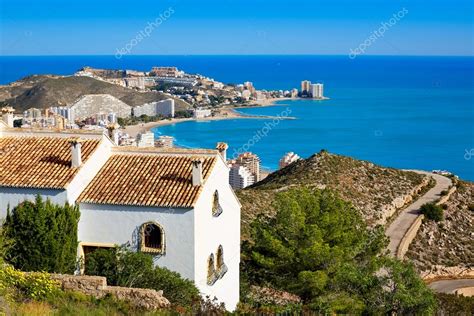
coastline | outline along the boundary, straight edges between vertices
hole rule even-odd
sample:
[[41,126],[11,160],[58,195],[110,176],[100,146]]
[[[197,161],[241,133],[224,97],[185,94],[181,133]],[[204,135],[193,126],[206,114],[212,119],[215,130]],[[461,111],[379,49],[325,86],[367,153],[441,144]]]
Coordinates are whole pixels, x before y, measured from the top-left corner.
[[[245,108],[260,107],[274,106],[276,101],[293,100],[298,100],[295,98],[274,98],[256,101],[255,105],[249,106],[241,106],[237,107],[231,106],[224,106],[218,109],[218,113],[216,115],[199,119],[191,118],[175,118],[158,121],[125,126],[123,131],[132,137],[136,137],[138,133],[149,132],[152,128],[186,122],[191,121],[214,121],[218,120],[241,119],[272,119],[277,118],[277,116],[264,116],[243,114],[237,111],[237,109]],[[294,117],[278,117],[280,119],[297,119]]]

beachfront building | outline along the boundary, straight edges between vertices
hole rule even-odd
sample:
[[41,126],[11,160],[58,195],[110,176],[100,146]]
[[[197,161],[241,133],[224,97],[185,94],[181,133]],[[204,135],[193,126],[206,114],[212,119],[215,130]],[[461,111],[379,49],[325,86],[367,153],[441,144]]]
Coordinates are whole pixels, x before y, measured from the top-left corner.
[[157,142],[156,140],[156,145],[157,147],[168,148],[172,148],[174,145],[174,138],[170,136],[169,136],[161,135],[163,136],[159,136]]
[[319,83],[315,83],[317,84],[311,84],[311,89],[310,93],[311,97],[316,99],[320,99],[324,98],[323,93],[323,84]]
[[13,208],[25,200],[32,200],[39,194],[55,203],[78,203],[81,215],[78,227],[78,256],[86,259],[91,250],[127,244],[135,250],[150,254],[155,264],[179,273],[185,278],[192,280],[203,295],[214,296],[230,310],[234,310],[239,300],[240,224],[240,205],[229,184],[229,170],[223,158],[223,154],[217,150],[204,150],[116,147],[109,137],[103,133],[91,132],[38,130],[26,132],[22,129],[7,128],[5,123],[0,123],[0,130],[0,208],[0,216],[5,218],[8,207]]
[[139,133],[137,136],[136,142],[138,147],[144,148],[145,147],[154,147],[155,145],[154,137],[154,133],[149,131],[150,132]]
[[139,117],[142,115],[153,116],[174,117],[175,113],[175,103],[174,99],[165,99],[167,100],[158,101],[144,104],[133,108],[133,114],[135,117]]
[[305,80],[301,82],[301,94],[306,95],[308,95],[310,92],[311,81]]
[[257,155],[250,152],[246,152],[241,154],[235,160],[235,164],[242,166],[247,168],[253,176],[254,177],[254,181],[256,182],[260,181],[261,177],[260,176],[260,159]]
[[210,109],[206,109],[198,108],[199,109],[194,109],[193,116],[193,118],[198,119],[200,119],[208,117],[212,115],[212,113]]
[[298,90],[295,88],[291,90],[290,93],[290,97],[293,98],[297,98],[298,96]]
[[302,158],[293,152],[288,152],[280,159],[279,163],[279,167],[280,169],[284,168],[294,162]]
[[229,176],[229,180],[230,184],[233,189],[242,189],[254,184],[255,180],[254,176],[248,169],[248,168],[235,163],[231,163],[230,166]]

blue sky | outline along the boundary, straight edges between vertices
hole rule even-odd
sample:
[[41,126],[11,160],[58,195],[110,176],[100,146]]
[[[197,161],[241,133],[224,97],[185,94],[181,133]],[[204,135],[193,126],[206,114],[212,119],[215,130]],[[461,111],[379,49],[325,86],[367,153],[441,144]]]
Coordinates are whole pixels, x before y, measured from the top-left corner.
[[[347,54],[370,38],[371,34],[405,8],[407,13],[393,25],[386,29],[383,37],[378,37],[363,49],[365,54],[400,55],[474,55],[474,0],[411,0],[407,1],[391,0],[291,0],[253,0],[245,1],[225,0],[215,1],[161,0],[149,1],[69,0],[1,0],[0,55],[74,55],[89,54],[112,55],[125,50],[130,54]],[[170,13],[147,36],[137,37],[152,22],[166,12]]]

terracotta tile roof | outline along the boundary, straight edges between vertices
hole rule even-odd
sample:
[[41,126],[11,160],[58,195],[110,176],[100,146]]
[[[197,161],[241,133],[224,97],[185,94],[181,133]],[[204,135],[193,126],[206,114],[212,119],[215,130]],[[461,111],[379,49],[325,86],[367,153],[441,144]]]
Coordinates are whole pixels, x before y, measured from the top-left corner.
[[[0,186],[7,187],[42,188],[64,189],[76,174],[80,168],[71,168],[71,155],[70,146],[67,138],[61,137],[0,137]],[[99,145],[100,140],[91,140],[82,141],[82,161],[85,162]]]
[[[77,200],[84,203],[165,207],[176,207],[189,208],[193,207],[201,191],[202,186],[192,186],[192,160],[197,158],[195,154],[189,155],[175,155],[156,153],[147,154],[141,153],[114,153]],[[217,155],[199,156],[203,162],[203,178],[205,183],[217,159]]]

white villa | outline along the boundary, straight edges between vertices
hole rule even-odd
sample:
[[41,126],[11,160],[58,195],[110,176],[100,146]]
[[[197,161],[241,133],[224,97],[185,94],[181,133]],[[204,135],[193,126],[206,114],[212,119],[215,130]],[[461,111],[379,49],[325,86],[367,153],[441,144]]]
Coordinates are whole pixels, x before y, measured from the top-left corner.
[[215,150],[194,150],[170,148],[129,148],[116,146],[109,136],[98,132],[88,132],[14,129],[10,127],[12,113],[5,111],[0,126],[0,217],[5,217],[8,205],[11,209],[26,199],[33,200],[38,193],[56,203],[78,203],[81,214],[78,231],[79,244],[78,255],[87,258],[87,254],[98,248],[127,244],[154,257],[155,264],[180,273],[183,277],[193,280],[203,295],[215,296],[230,310],[234,310],[239,300],[240,226],[240,204],[229,184],[229,170],[224,159],[226,146],[221,145]]

